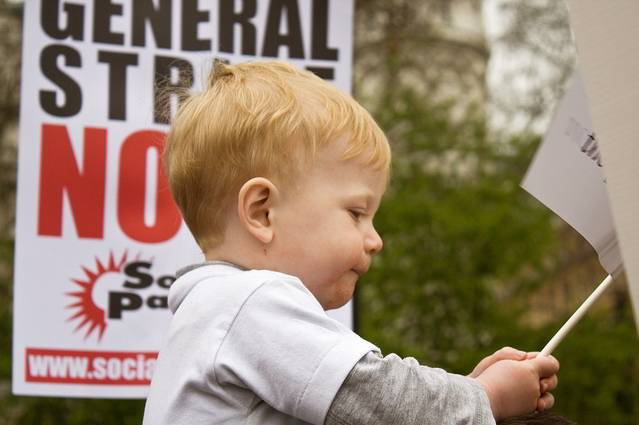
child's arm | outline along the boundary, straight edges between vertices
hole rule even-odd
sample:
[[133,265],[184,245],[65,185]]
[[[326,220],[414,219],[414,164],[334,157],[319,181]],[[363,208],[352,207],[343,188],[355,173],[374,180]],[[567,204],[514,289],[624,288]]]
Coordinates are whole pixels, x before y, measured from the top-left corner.
[[[413,358],[402,359],[393,354],[384,357],[376,353],[369,353],[353,368],[334,399],[326,417],[326,425],[426,424],[456,423],[479,424],[494,424],[496,418],[551,408],[553,400],[549,392],[557,383],[555,372],[558,368],[558,362],[550,356],[544,360],[532,360],[533,354],[506,347],[481,361],[468,377],[447,373],[442,370],[422,366]],[[535,364],[530,362],[550,363],[553,373],[535,373]],[[532,387],[531,395],[524,397],[521,391],[528,391]],[[488,385],[492,386],[489,394]]]
[[482,384],[489,398],[495,419],[499,420],[514,415],[527,413],[536,410],[544,410],[550,408],[554,403],[554,397],[548,392],[555,388],[557,384],[556,374],[559,369],[559,362],[552,356],[540,356],[525,360],[504,360],[495,362],[482,371],[475,379]]
[[325,425],[411,425],[415,424],[426,425],[456,424],[481,425],[495,425],[489,400],[484,389],[478,381],[469,377],[445,372],[444,370],[422,366],[413,358],[401,358],[394,354],[383,357],[378,353],[370,352],[353,368],[335,397],[325,420]]

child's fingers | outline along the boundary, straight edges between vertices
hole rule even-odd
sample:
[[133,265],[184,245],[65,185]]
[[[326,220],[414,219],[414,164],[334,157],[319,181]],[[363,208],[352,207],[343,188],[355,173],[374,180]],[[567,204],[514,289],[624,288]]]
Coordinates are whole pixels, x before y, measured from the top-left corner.
[[540,380],[540,391],[542,394],[553,390],[557,387],[558,383],[558,380],[557,375],[552,375],[552,376],[548,378],[544,378]]
[[523,351],[510,347],[504,347],[492,354],[490,357],[495,359],[494,362],[501,360],[523,360],[527,358],[527,353]]
[[529,360],[534,366],[540,378],[548,378],[556,374],[559,370],[560,366],[558,360],[551,356],[545,356],[539,357]]
[[543,411],[552,408],[553,405],[555,400],[553,395],[548,392],[543,394],[542,395],[538,400],[537,403],[537,410],[539,411]]
[[495,363],[502,360],[523,360],[527,358],[527,354],[526,352],[509,347],[504,347],[487,357],[480,361],[474,369],[469,376],[475,378],[481,374],[482,372]]

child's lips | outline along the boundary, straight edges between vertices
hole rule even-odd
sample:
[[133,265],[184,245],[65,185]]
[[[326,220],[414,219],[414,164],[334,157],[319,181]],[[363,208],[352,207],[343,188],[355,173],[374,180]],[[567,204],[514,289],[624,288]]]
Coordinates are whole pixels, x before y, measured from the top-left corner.
[[360,277],[366,273],[368,269],[361,269],[355,268],[351,270],[353,271]]
[[362,261],[360,265],[353,268],[352,270],[360,276],[360,277],[365,274],[368,270],[370,266],[370,261],[364,262],[366,261]]

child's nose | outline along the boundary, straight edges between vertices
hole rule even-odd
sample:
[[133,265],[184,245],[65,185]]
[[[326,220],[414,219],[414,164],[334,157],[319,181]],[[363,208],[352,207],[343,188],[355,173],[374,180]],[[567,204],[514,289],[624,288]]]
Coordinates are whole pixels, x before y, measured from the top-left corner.
[[371,227],[371,230],[367,234],[365,238],[365,243],[364,247],[367,253],[371,255],[380,252],[383,246],[383,242],[380,236],[375,229]]

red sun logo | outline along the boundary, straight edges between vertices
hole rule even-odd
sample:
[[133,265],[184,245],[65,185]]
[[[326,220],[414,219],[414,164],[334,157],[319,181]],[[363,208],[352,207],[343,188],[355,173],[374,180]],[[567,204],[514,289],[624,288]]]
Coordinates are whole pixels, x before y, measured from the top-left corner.
[[96,258],[96,271],[91,271],[85,267],[81,267],[86,275],[86,280],[72,279],[73,282],[79,286],[81,290],[77,292],[70,292],[66,294],[75,298],[75,302],[66,307],[70,309],[75,309],[78,311],[68,319],[68,321],[81,320],[73,332],[76,332],[86,327],[85,338],[86,340],[93,332],[98,331],[98,341],[101,340],[106,329],[107,325],[105,317],[105,311],[94,302],[93,291],[100,277],[112,272],[119,273],[127,258],[127,253],[125,252],[117,264],[111,252],[109,255],[108,263],[106,266]]

